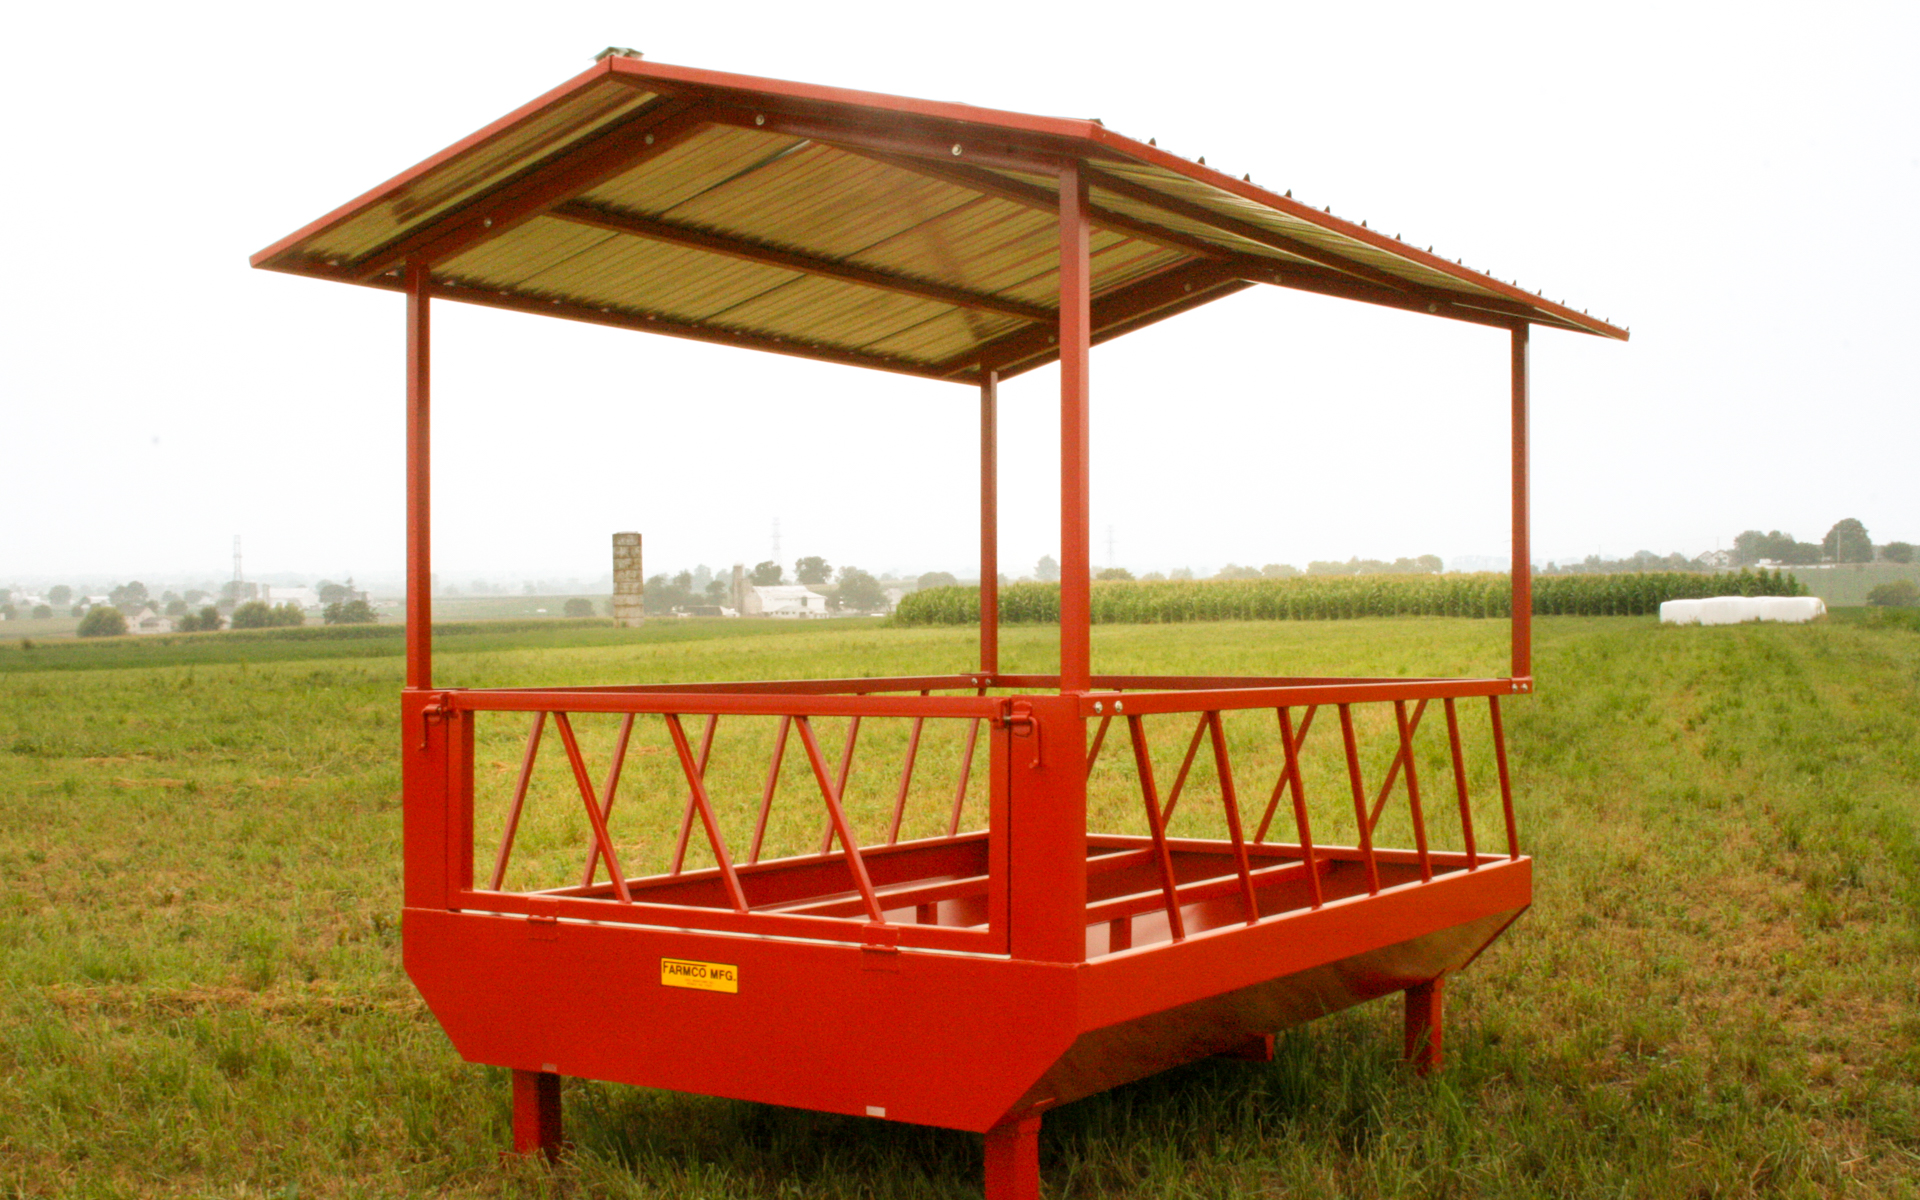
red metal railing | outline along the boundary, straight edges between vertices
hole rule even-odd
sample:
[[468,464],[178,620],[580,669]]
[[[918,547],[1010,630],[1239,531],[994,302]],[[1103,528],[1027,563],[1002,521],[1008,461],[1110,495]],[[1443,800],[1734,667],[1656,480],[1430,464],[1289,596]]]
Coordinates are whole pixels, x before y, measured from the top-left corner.
[[[1263,918],[1262,892],[1294,893],[1304,886],[1304,907],[1319,909],[1327,900],[1325,876],[1334,861],[1356,864],[1369,896],[1382,891],[1382,864],[1416,867],[1419,883],[1453,870],[1477,871],[1483,860],[1474,831],[1473,801],[1456,695],[1438,695],[1446,715],[1446,744],[1463,850],[1454,853],[1431,848],[1414,744],[1432,695],[1413,699],[1366,695],[1365,700],[1392,704],[1395,740],[1384,778],[1369,801],[1352,699],[1336,698],[1349,688],[1332,688],[1341,735],[1338,753],[1344,767],[1358,844],[1352,847],[1316,847],[1301,760],[1307,738],[1325,701],[1287,705],[1286,695],[1327,690],[1328,680],[1273,689],[1266,700],[1273,705],[1281,759],[1252,840],[1244,837],[1241,799],[1222,714],[1254,708],[1257,701],[1240,688],[1204,699],[1193,693],[1127,694],[1090,697],[1098,718],[1085,765],[1090,780],[1112,723],[1125,721],[1147,831],[1144,840],[1093,835],[1090,842],[1120,851],[1092,861],[1106,872],[1150,862],[1158,879],[1154,888],[1091,902],[1088,919],[1109,919],[1109,951],[1133,946],[1132,918],[1152,908],[1163,911],[1170,940],[1186,938],[1186,907],[1237,896],[1243,921],[1251,925]],[[1209,746],[1231,861],[1194,879],[1176,880],[1175,857],[1178,850],[1219,855],[1220,843],[1175,839],[1168,832],[1204,741]],[[1164,801],[1161,797],[1142,708],[1159,713],[1192,713],[1196,721]],[[1457,690],[1485,697],[1509,859],[1520,855],[1497,693],[1474,681],[1463,681]],[[1397,786],[1405,798],[1414,844],[1413,852],[1377,848],[1374,837]],[[1273,844],[1267,839],[1282,803],[1290,799],[1295,841]],[[1435,691],[1432,681],[1418,681],[1420,691]]]
[[[969,678],[874,682],[924,684],[911,696],[827,695],[808,685],[761,685],[756,691],[652,689],[525,690],[445,693],[440,707],[465,714],[529,711],[533,714],[485,888],[459,890],[453,907],[533,915],[584,916],[593,905],[592,919],[858,941],[874,939],[873,928],[886,926],[897,944],[996,952],[1004,947],[1005,936],[981,923],[939,925],[938,910],[943,901],[982,896],[988,891],[983,834],[960,836],[970,784],[975,778],[981,726],[1003,724],[1008,701],[982,697]],[[686,794],[669,868],[661,875],[629,878],[609,827],[638,722],[659,718]],[[507,876],[531,793],[535,765],[549,723],[558,735],[588,828],[588,845],[577,885],[520,892],[506,890]],[[744,861],[727,841],[707,777],[722,719],[775,717],[774,740]],[[843,804],[864,720],[908,718],[907,753],[893,794],[884,844],[862,845]],[[928,721],[961,722],[965,738],[950,806],[943,803],[946,837],[902,842],[900,835]],[[763,863],[763,852],[789,746],[797,740],[825,823],[817,853]],[[621,717],[597,787],[573,719],[582,713],[614,713]],[[816,718],[846,718],[847,729],[837,768],[829,763],[815,728]],[[714,866],[696,870],[687,865],[696,821]],[[934,687],[971,688],[973,696],[934,696]],[[696,742],[685,721],[705,718]],[[913,910],[912,921],[888,919],[903,908]]]
[[[985,695],[988,687],[1047,685],[1045,677],[952,676],[885,680],[443,693],[433,710],[471,721],[478,713],[532,713],[485,886],[455,886],[452,908],[1006,954],[1004,868],[992,864],[989,829],[961,833],[971,782],[984,776],[988,793],[1020,804],[1022,780],[1001,769],[1019,712],[1013,697]],[[1090,782],[1115,724],[1123,725],[1145,834],[1088,834],[1086,926],[1105,929],[1105,953],[1217,926],[1227,918],[1250,925],[1277,914],[1481,866],[1458,700],[1484,696],[1509,859],[1520,855],[1498,698],[1507,680],[1183,679],[1106,677],[1080,701],[1091,730],[1084,766]],[[524,891],[505,886],[548,725],[558,735],[588,838],[577,884]],[[661,874],[629,877],[611,824],[636,732],[658,719],[685,795],[668,866]],[[881,818],[885,831],[863,844],[846,807],[864,723],[890,723],[892,747],[905,743]],[[771,718],[772,742],[757,797],[715,795],[709,778],[721,725],[747,717]],[[1441,703],[1461,851],[1432,847],[1415,743],[1435,699]],[[942,835],[901,840],[916,779],[927,775],[922,752],[930,721],[964,744],[951,771]],[[1357,845],[1331,846],[1316,842],[1305,765],[1315,747],[1333,749],[1333,778],[1344,774]],[[822,826],[814,853],[765,858],[775,805],[816,804]],[[1179,838],[1170,833],[1182,799],[1205,774],[1210,767],[1226,838]],[[1366,788],[1357,706],[1390,705],[1389,756],[1377,791]],[[1171,783],[1162,795],[1148,728],[1153,717],[1194,721]],[[583,713],[618,716],[597,785],[574,721]],[[1394,795],[1404,795],[1413,848],[1379,848],[1375,835]],[[779,795],[789,748],[797,739],[812,798]],[[1255,823],[1239,780],[1263,765],[1275,773]],[[722,812],[754,814],[743,858],[723,833]],[[837,764],[823,750],[817,719],[846,721]],[[1337,711],[1338,743],[1308,741],[1326,707]],[[1244,723],[1268,709],[1274,724],[1249,752]],[[712,867],[688,867],[696,820]],[[1284,808],[1292,816],[1293,840],[1269,841]],[[976,760],[983,723],[996,770],[984,771]],[[448,762],[448,780],[472,779],[471,763]],[[1226,724],[1240,719],[1240,764]],[[472,795],[451,810],[465,811],[471,845]],[[686,722],[703,719],[696,739]]]

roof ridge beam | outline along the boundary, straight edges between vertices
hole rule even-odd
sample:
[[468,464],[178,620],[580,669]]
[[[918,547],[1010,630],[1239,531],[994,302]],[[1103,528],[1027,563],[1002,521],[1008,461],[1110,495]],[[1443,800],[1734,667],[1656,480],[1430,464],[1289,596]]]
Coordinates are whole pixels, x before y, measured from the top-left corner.
[[717,233],[674,222],[608,210],[575,200],[558,205],[549,214],[563,220],[612,232],[690,247],[747,261],[966,308],[1014,317],[1025,321],[1051,325],[1056,317],[1050,308],[828,258],[787,250],[761,241]]
[[531,168],[514,181],[457,208],[439,219],[376,252],[353,269],[358,278],[378,277],[416,256],[434,264],[453,258],[515,227],[673,147],[706,126],[698,108],[683,100],[669,100],[647,109],[603,134],[565,152],[557,159]]
[[969,140],[969,131],[834,120],[775,109],[717,103],[706,109],[709,121],[757,132],[804,138],[845,150],[922,157],[942,162],[952,160],[1025,171],[1055,174],[1075,155],[1072,148],[1058,150],[1032,149],[1009,144],[1008,131],[984,129],[974,131],[981,140]]

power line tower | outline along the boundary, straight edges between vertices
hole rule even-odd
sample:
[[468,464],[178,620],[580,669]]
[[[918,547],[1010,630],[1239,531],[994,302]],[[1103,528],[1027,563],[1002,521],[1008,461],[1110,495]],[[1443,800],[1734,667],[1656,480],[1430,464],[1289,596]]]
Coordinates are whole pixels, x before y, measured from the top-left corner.
[[242,548],[241,535],[235,534],[233,540],[233,590],[236,601],[240,598],[241,588],[243,579],[242,568]]
[[779,517],[774,517],[772,524],[771,546],[772,554],[771,561],[778,565],[782,560],[781,553],[781,534]]

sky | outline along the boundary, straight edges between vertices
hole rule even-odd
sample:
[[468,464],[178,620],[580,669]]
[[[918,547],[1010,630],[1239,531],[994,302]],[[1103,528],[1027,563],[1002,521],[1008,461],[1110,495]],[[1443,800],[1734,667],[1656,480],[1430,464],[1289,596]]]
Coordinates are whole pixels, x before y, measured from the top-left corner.
[[[1108,127],[1268,185],[1632,328],[1628,344],[1540,328],[1533,341],[1534,560],[1713,550],[1750,527],[1816,540],[1843,516],[1862,519],[1876,541],[1920,541],[1920,296],[1910,282],[1920,261],[1920,5],[1392,4],[733,3],[728,5],[347,3],[39,6],[10,18],[1,78],[15,184],[3,196],[12,279],[0,324],[1,584],[223,580],[240,535],[248,577],[399,581],[403,567],[403,303],[399,296],[248,269],[247,256],[584,69],[610,44],[658,61],[1106,122]],[[976,563],[976,393],[962,387],[446,303],[435,307],[435,565],[444,583],[604,577],[612,531],[641,530],[649,571],[766,560],[816,555],[876,572],[971,571]],[[1272,288],[1257,288],[1094,350],[1092,562],[1143,571],[1434,553],[1450,560],[1507,555],[1505,333]],[[1014,576],[1058,550],[1057,372],[1046,368],[1002,386],[1001,563]]]

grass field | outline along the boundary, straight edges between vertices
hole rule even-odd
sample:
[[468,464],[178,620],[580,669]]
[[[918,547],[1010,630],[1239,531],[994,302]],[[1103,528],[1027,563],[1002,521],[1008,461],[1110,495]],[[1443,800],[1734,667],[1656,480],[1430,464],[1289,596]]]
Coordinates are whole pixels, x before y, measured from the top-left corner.
[[[1535,909],[1449,989],[1448,1066],[1421,1082],[1397,1065],[1398,1007],[1367,1005],[1285,1035],[1275,1064],[1204,1063],[1049,1113],[1041,1145],[1049,1197],[1920,1196],[1920,628],[1848,613],[1811,627],[1662,628],[1647,618],[1548,618],[1537,621],[1539,694],[1508,706],[1524,848],[1537,856]],[[459,1062],[399,969],[398,640],[257,637],[0,648],[0,1196],[977,1197],[978,1140],[959,1134],[575,1081],[567,1086],[572,1154],[556,1173],[496,1161],[509,1118],[504,1074]],[[592,626],[450,632],[438,646],[441,682],[475,685],[868,674],[964,668],[973,642],[966,630],[677,621],[628,632]],[[1352,622],[1101,626],[1094,631],[1096,669],[1274,673],[1488,673],[1500,667],[1505,626],[1482,620],[1377,618]],[[1050,629],[1009,631],[1008,670],[1048,668]]]

